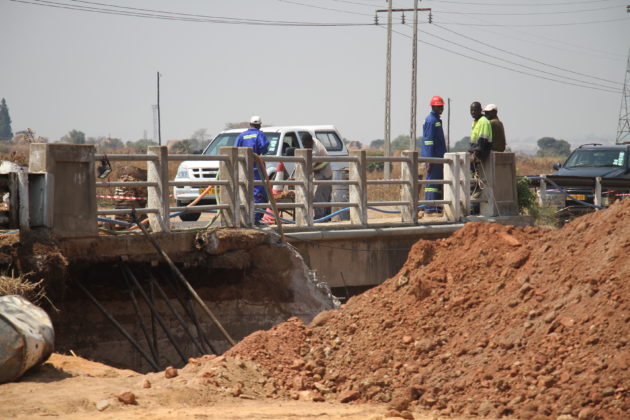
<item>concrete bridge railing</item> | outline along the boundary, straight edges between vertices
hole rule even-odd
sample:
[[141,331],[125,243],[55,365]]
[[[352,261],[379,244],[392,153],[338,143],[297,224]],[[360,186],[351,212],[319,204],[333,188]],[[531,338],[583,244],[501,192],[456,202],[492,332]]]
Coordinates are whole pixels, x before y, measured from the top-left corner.
[[[29,226],[50,228],[56,236],[67,237],[93,236],[97,234],[97,216],[130,214],[130,209],[96,208],[96,189],[108,187],[142,187],[147,189],[147,206],[136,210],[137,214],[147,215],[154,232],[166,232],[170,230],[170,219],[175,212],[219,211],[223,225],[234,227],[252,227],[254,211],[271,208],[270,203],[253,203],[253,186],[261,185],[263,181],[254,180],[253,167],[255,156],[249,148],[223,147],[217,156],[169,154],[165,146],[149,147],[147,154],[107,155],[110,161],[141,161],[147,164],[147,181],[131,182],[109,182],[97,180],[95,164],[106,157],[95,153],[95,146],[49,143],[31,145],[29,173],[35,187],[30,193],[30,217]],[[365,151],[352,151],[349,156],[314,157],[310,149],[297,149],[294,156],[261,156],[264,162],[293,162],[296,168],[294,179],[280,181],[273,180],[273,184],[287,186],[295,190],[295,202],[277,204],[279,209],[294,211],[295,225],[307,229],[314,227],[314,209],[320,207],[350,208],[350,225],[363,228],[373,224],[368,209],[386,207],[400,212],[399,226],[418,224],[418,208],[424,205],[442,205],[448,222],[462,221],[470,212],[472,201],[481,202],[482,215],[491,216],[512,211],[516,203],[516,190],[514,170],[514,153],[493,153],[484,169],[486,175],[485,196],[475,200],[470,199],[470,161],[467,153],[447,153],[443,159],[419,157],[417,152],[405,151],[398,157],[368,156]],[[219,176],[215,179],[176,181],[169,179],[168,161],[207,160],[220,162]],[[219,199],[216,204],[188,207],[170,207],[170,194],[172,186],[185,186],[205,187],[212,185],[219,189]],[[313,162],[347,162],[349,171],[348,180],[313,180]],[[343,185],[349,188],[349,202],[314,203],[314,189],[319,185]],[[368,179],[368,165],[372,162],[394,162],[402,165],[399,179]],[[368,200],[368,187],[377,185],[398,185],[401,195],[397,200],[372,201]],[[425,163],[439,163],[444,165],[444,180],[419,180],[418,168]],[[443,184],[443,200],[423,200],[419,196],[423,184]]]
[[[278,210],[293,210],[297,227],[314,227],[314,209],[324,207],[349,208],[351,225],[365,227],[370,224],[368,210],[375,207],[392,207],[400,212],[400,224],[417,224],[419,205],[444,205],[447,221],[458,221],[469,212],[469,194],[464,194],[470,181],[468,171],[469,162],[467,153],[449,154],[442,159],[419,157],[417,152],[405,152],[399,157],[367,156],[366,151],[352,151],[349,156],[314,157],[310,149],[296,150],[295,156],[261,156],[264,162],[290,162],[296,165],[294,180],[273,180],[274,185],[288,186],[295,190],[295,201],[290,203],[276,203]],[[219,155],[211,156],[168,154],[165,147],[150,147],[144,159],[147,163],[147,183],[137,182],[133,186],[146,186],[148,190],[146,211],[154,231],[169,231],[169,218],[175,212],[219,211],[224,225],[232,227],[252,227],[255,212],[271,208],[273,203],[253,203],[253,186],[263,185],[266,181],[254,180],[253,163],[255,157],[250,148],[222,147]],[[219,174],[216,180],[182,181],[171,181],[168,174],[168,161],[207,160],[220,162]],[[214,186],[220,191],[218,204],[189,207],[169,207],[169,194],[172,186],[200,186],[201,187]],[[312,166],[321,162],[339,162],[348,164],[349,175],[347,180],[314,180]],[[314,189],[321,185],[346,185],[349,190],[349,200],[345,202],[314,202]],[[370,162],[389,162],[401,164],[401,176],[397,179],[370,180],[367,176],[367,169]],[[399,185],[401,193],[399,200],[368,201],[368,188],[372,185]],[[444,180],[421,180],[418,176],[418,166],[425,163],[444,164]],[[444,184],[444,198],[440,200],[420,200],[419,195],[422,184]],[[109,155],[109,160],[130,159],[128,155]],[[123,183],[97,183],[98,187],[119,186]],[[113,210],[98,210],[98,214],[112,214]],[[117,214],[126,210],[116,210]]]

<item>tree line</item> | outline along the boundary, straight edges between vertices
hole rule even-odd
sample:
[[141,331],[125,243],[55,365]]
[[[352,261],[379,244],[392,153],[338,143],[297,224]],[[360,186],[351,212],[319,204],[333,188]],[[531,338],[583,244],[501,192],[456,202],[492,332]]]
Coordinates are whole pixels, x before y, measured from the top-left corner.
[[[552,137],[541,137],[537,142],[538,149],[536,153],[537,157],[567,157],[571,151],[571,145],[567,141],[560,139],[556,139]],[[404,135],[400,135],[391,142],[391,150],[400,151],[409,149],[410,136]],[[470,146],[470,137],[466,135],[449,148],[451,152],[464,152],[468,150]],[[369,146],[370,149],[379,150],[384,150],[384,140],[378,139],[372,141]],[[421,146],[421,136],[416,140],[416,147],[418,151]]]
[[[107,137],[86,137],[85,133],[76,129],[72,129],[59,140],[74,144],[94,144],[99,151],[109,151],[126,149],[132,152],[145,153],[148,147],[159,145],[155,141],[148,139],[142,139],[124,142],[120,139]],[[29,129],[17,132],[14,137],[11,125],[11,120],[8,107],[5,98],[0,99],[0,141],[28,142],[48,140],[41,137],[36,138],[33,131]],[[208,134],[206,129],[198,129],[187,139],[169,142],[169,151],[176,153],[192,154],[203,150],[212,137]],[[567,157],[571,151],[571,146],[567,141],[550,137],[542,137],[537,142],[537,157]],[[400,151],[409,149],[410,141],[410,135],[400,135],[391,142],[391,150]],[[470,143],[470,137],[463,137],[452,146],[450,151],[455,152],[467,151]],[[384,140],[378,139],[370,142],[369,148],[375,150],[384,150]],[[226,123],[225,129],[238,128],[247,128],[250,123],[244,122]],[[416,150],[421,148],[421,136],[416,141]],[[344,138],[343,142],[347,144],[348,140]]]

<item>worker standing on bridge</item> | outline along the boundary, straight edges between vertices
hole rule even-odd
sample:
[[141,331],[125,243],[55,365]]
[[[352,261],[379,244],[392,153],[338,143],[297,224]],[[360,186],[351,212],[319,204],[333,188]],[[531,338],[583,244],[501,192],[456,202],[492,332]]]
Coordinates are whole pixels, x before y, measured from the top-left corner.
[[[269,142],[264,133],[260,130],[261,126],[261,116],[252,116],[250,120],[250,128],[239,135],[236,142],[236,147],[248,147],[252,148],[254,153],[262,156],[268,152]],[[260,203],[268,201],[264,186],[254,186],[254,203]],[[263,214],[259,210],[255,211],[254,220],[256,225],[260,225]],[[262,180],[257,163],[254,161],[254,180]]]
[[489,104],[484,107],[484,114],[486,118],[490,121],[492,130],[492,151],[500,152],[504,152],[506,148],[506,140],[504,128],[503,123],[499,120],[498,115],[498,110],[496,104]]
[[470,146],[470,151],[475,159],[483,162],[490,154],[492,147],[493,135],[490,121],[482,114],[482,108],[480,102],[473,102],[470,107],[470,113],[473,119]]
[[[430,100],[431,111],[425,120],[423,127],[423,135],[421,145],[421,157],[443,158],[446,151],[445,139],[442,124],[441,115],[444,109],[444,100],[439,96],[435,96]],[[443,179],[443,164],[433,163],[426,163],[427,173],[426,180],[439,180]],[[439,184],[429,184],[425,186],[425,200],[442,200],[442,186]],[[427,215],[441,215],[441,207],[433,205],[426,207],[424,213]]]
[[[303,132],[301,136],[303,147],[308,149],[312,149],[312,156],[328,156],[328,153],[324,145],[318,140],[313,138],[310,132]],[[313,164],[313,178],[317,180],[332,180],[332,169],[329,162],[319,162]],[[318,185],[315,190],[314,195],[314,202],[330,202],[332,187],[331,185]],[[314,218],[319,219],[329,214],[331,209],[329,208],[314,208]]]
[[[473,102],[470,107],[470,113],[473,119],[469,152],[472,154],[471,171],[471,199],[475,200],[481,198],[484,193],[484,186],[486,182],[486,178],[484,166],[492,150],[492,144],[493,136],[491,123],[482,113],[482,105],[478,102]],[[471,205],[471,214],[479,214],[480,210],[480,202],[473,202]]]

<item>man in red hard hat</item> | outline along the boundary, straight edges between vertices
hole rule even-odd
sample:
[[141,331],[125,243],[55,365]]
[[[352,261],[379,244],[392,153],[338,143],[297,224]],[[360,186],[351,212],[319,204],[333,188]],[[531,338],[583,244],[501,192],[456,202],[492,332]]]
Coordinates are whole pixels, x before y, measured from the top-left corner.
[[[443,158],[446,151],[445,139],[443,130],[442,121],[440,117],[444,109],[444,100],[439,96],[434,96],[430,102],[432,110],[425,120],[423,127],[423,135],[421,145],[421,157]],[[427,173],[426,180],[439,180],[443,179],[443,164],[431,163],[426,163]],[[425,186],[425,200],[442,200],[442,186],[439,184],[429,184]],[[437,216],[441,215],[441,206],[430,205],[425,208],[424,213],[431,216]]]

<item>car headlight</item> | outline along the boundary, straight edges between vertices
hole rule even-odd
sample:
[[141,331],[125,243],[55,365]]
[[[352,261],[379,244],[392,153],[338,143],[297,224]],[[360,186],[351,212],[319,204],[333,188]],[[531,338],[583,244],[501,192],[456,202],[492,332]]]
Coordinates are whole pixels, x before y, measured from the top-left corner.
[[176,176],[176,178],[188,178],[188,169],[185,167],[179,167]]

